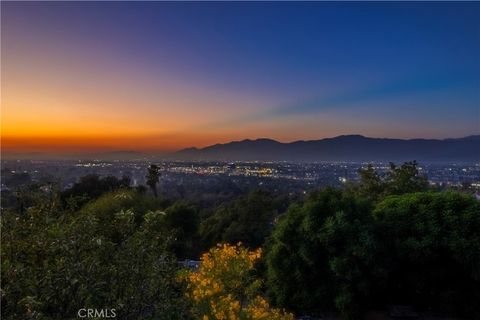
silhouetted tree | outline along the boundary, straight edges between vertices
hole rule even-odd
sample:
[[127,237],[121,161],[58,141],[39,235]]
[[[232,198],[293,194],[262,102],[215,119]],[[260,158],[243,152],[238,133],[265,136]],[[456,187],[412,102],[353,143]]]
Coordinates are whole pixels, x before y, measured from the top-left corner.
[[361,180],[357,183],[349,184],[347,190],[356,194],[357,195],[376,201],[380,201],[390,195],[398,195],[408,193],[427,191],[429,187],[427,178],[418,171],[418,164],[415,160],[410,162],[405,162],[400,167],[390,162],[390,168],[386,173],[382,174],[376,171],[374,167],[370,164],[365,168],[359,168],[358,173]]
[[418,164],[415,160],[410,162],[406,162],[399,167],[397,167],[394,163],[390,163],[390,170],[387,179],[387,194],[390,195],[402,194],[415,192],[426,191],[428,188],[428,181],[426,177],[419,174],[418,168]]
[[155,197],[158,197],[157,188],[156,186],[159,181],[159,179],[160,175],[158,166],[154,164],[153,164],[148,168],[148,172],[146,177],[147,179],[147,185],[151,188],[153,193],[154,193]]
[[61,199],[65,204],[70,203],[73,209],[77,209],[90,201],[98,198],[105,193],[121,189],[125,189],[129,188],[131,181],[129,177],[125,176],[120,179],[113,176],[109,176],[101,177],[96,174],[89,174],[80,178],[78,182],[74,184],[71,188],[67,189],[61,193]]
[[375,200],[384,192],[385,188],[385,184],[382,180],[381,176],[377,173],[372,164],[368,164],[367,168],[361,168],[357,171],[360,177],[360,182],[358,186],[358,194]]

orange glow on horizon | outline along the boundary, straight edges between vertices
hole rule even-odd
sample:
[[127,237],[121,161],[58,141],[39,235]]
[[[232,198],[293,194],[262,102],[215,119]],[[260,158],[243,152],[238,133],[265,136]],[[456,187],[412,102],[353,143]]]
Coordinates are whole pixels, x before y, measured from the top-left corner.
[[214,141],[215,137],[207,135],[166,134],[164,135],[131,135],[127,136],[113,135],[96,136],[92,135],[62,136],[2,136],[2,151],[8,153],[37,152],[64,152],[68,153],[102,151],[116,151],[123,150],[148,152],[161,151],[173,151],[192,146],[198,146],[200,147],[208,145]]
[[133,64],[125,64],[109,55],[107,60],[102,52],[78,52],[55,42],[41,43],[32,38],[21,47],[10,46],[2,48],[1,119],[1,150],[5,153],[54,152],[80,152],[126,150],[145,151],[171,151],[193,146],[199,147],[243,137],[239,132],[222,131],[202,128],[223,119],[254,110],[261,102],[244,98],[226,91],[211,92],[199,84],[180,81],[171,76],[153,75],[138,68]]

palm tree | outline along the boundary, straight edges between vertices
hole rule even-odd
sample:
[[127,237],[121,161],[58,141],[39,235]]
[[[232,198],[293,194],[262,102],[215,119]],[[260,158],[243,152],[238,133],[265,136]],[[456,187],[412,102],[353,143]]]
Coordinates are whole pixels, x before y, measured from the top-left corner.
[[158,166],[154,164],[152,164],[148,169],[148,173],[146,177],[147,181],[147,185],[151,188],[156,198],[157,197],[158,197],[157,189],[156,186],[159,181],[159,179],[160,175]]

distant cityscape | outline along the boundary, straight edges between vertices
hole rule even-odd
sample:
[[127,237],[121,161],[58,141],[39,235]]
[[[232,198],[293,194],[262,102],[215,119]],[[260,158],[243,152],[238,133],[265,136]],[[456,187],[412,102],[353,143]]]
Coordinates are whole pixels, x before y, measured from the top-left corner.
[[[198,187],[206,188],[209,184],[213,186],[220,181],[226,180],[241,187],[246,186],[250,188],[265,186],[296,191],[307,190],[326,186],[339,187],[348,182],[358,180],[358,169],[365,167],[370,163],[342,162],[298,163],[276,162],[195,162],[161,161],[156,163],[161,171],[161,185],[165,188],[173,188],[177,190],[179,186]],[[103,161],[97,160],[55,161],[13,160],[5,160],[1,162],[2,174],[1,190],[7,190],[20,184],[32,182],[57,182],[61,189],[69,188],[83,176],[90,174],[96,174],[101,176],[130,177],[132,186],[146,185],[145,177],[150,161]],[[419,163],[419,174],[426,176],[431,186],[467,188],[476,191],[480,188],[480,163],[462,164],[433,164]],[[375,169],[380,172],[387,172],[390,163],[373,163]]]

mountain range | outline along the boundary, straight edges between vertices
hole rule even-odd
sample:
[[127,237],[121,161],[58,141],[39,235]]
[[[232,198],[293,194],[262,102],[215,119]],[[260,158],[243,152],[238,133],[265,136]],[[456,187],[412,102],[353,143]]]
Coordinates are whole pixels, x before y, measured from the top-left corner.
[[444,139],[407,139],[373,138],[357,135],[344,135],[320,140],[299,141],[284,143],[269,139],[244,140],[214,145],[202,148],[188,148],[168,155],[168,159],[186,160],[263,161],[281,161],[304,162],[327,161],[404,161],[415,160],[425,162],[475,162],[480,161],[480,135],[473,135],[462,138]]

